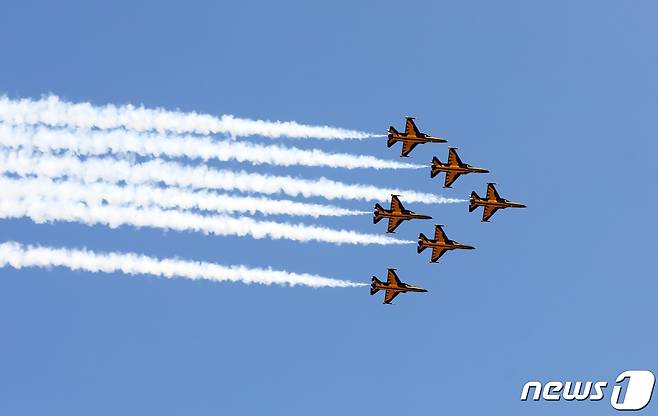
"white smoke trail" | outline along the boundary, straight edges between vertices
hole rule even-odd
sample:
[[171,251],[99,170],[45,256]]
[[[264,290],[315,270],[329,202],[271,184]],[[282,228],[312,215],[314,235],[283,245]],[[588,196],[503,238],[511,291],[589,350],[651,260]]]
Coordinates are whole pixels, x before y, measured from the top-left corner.
[[29,267],[49,268],[54,267],[64,267],[74,270],[82,270],[94,273],[100,272],[107,273],[121,272],[130,275],[151,275],[164,278],[183,278],[198,280],[241,282],[247,284],[255,283],[269,285],[273,284],[294,286],[301,285],[319,288],[326,287],[341,288],[366,286],[365,284],[308,274],[300,274],[269,269],[251,268],[242,265],[232,266],[225,266],[213,263],[166,258],[162,259],[131,253],[98,253],[87,250],[77,250],[26,245],[15,242],[5,242],[0,244],[0,267],[12,267],[18,269]]
[[287,137],[294,138],[347,139],[363,139],[370,138],[371,134],[365,132],[325,126],[314,126],[290,122],[255,120],[237,118],[231,115],[224,115],[220,117],[192,112],[170,111],[159,108],[152,109],[130,105],[117,106],[113,105],[95,106],[89,103],[73,103],[62,101],[59,97],[51,95],[38,100],[28,99],[11,99],[6,96],[0,97],[0,120],[13,124],[43,124],[56,127],[72,126],[84,128],[95,128],[104,129],[123,128],[139,131],[156,131],[161,132],[207,134],[225,134],[235,137],[256,135],[271,138]]
[[44,176],[54,178],[66,176],[88,183],[103,180],[113,182],[123,181],[134,184],[155,183],[161,182],[167,185],[174,186],[268,194],[276,194],[283,193],[291,196],[320,197],[331,200],[336,199],[347,199],[373,201],[388,201],[391,194],[401,194],[406,202],[435,203],[439,204],[465,202],[463,199],[446,198],[442,196],[392,188],[381,188],[369,185],[355,184],[348,184],[323,178],[312,180],[281,176],[211,169],[205,166],[188,166],[173,162],[154,160],[138,163],[108,158],[90,158],[83,161],[69,155],[56,156],[34,154],[28,151],[9,151],[0,149],[0,171],[14,173],[21,176],[32,175]]
[[84,202],[88,205],[102,205],[104,201],[111,205],[130,205],[136,207],[149,207],[195,209],[224,213],[233,213],[237,212],[253,214],[274,215],[307,216],[316,218],[322,216],[341,216],[370,214],[370,211],[356,211],[333,206],[298,202],[287,200],[276,200],[260,197],[245,197],[219,194],[206,191],[194,191],[178,188],[126,184],[122,186],[101,182],[86,184],[70,181],[58,181],[48,178],[11,179],[0,175],[0,197],[7,199],[24,199],[37,195],[45,198],[67,200],[73,202]]
[[313,167],[395,169],[418,169],[426,167],[422,165],[379,159],[371,156],[340,153],[328,153],[318,149],[305,150],[277,145],[263,145],[246,142],[226,141],[216,141],[206,137],[181,136],[153,133],[139,133],[122,130],[103,131],[83,129],[55,129],[38,126],[13,126],[0,122],[0,146],[34,148],[43,152],[68,151],[82,155],[103,155],[109,153],[125,153],[129,152],[148,157],[186,157],[192,159],[247,162],[255,165],[266,164],[281,166],[291,166],[296,165]]
[[48,199],[37,195],[31,197],[16,199],[0,199],[0,218],[15,218],[28,217],[37,223],[57,221],[75,222],[91,225],[101,224],[114,228],[124,225],[158,228],[166,230],[191,231],[221,236],[250,236],[256,239],[268,238],[273,239],[286,239],[301,242],[317,241],[338,244],[359,244],[363,245],[374,244],[382,245],[399,244],[413,244],[413,241],[395,239],[390,237],[372,234],[364,234],[349,230],[337,230],[323,227],[267,221],[258,221],[248,217],[206,216],[174,210],[164,210],[153,207],[140,209],[136,208],[106,205],[87,205],[59,199]]

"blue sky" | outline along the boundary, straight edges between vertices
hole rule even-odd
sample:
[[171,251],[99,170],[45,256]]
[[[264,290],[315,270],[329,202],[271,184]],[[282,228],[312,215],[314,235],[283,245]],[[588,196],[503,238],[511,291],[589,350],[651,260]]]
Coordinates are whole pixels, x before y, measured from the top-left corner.
[[[57,269],[0,269],[0,413],[16,415],[57,414],[236,414],[448,414],[613,415],[608,401],[575,403],[520,402],[520,389],[527,380],[613,380],[623,369],[658,369],[654,261],[657,198],[655,166],[658,98],[655,4],[647,1],[441,2],[262,2],[219,4],[212,2],[63,2],[5,1],[0,8],[0,91],[13,97],[36,97],[52,92],[73,102],[133,103],[207,113],[323,124],[383,133],[390,123],[401,128],[404,114],[416,115],[420,128],[446,137],[466,162],[491,169],[492,174],[463,176],[445,196],[467,196],[473,189],[483,195],[486,181],[496,181],[502,196],[529,204],[529,209],[500,212],[486,225],[463,204],[408,207],[434,216],[452,239],[475,245],[477,250],[446,254],[441,264],[431,265],[410,246],[354,246],[216,237],[148,229],[92,227],[74,224],[37,225],[27,219],[1,221],[0,240],[142,253],[314,273],[365,282],[396,266],[402,279],[428,288],[430,293],[402,295],[389,308],[362,289],[285,288],[94,274]],[[429,171],[391,171],[256,167],[227,163],[230,168],[440,192],[440,181],[429,179]],[[383,141],[346,142],[280,140],[281,144],[397,159],[399,148],[387,149]],[[366,216],[318,220],[324,225],[368,232],[384,232]],[[413,162],[429,163],[433,155],[446,159],[447,145],[427,145],[414,150]],[[401,225],[398,236],[414,240],[419,232],[432,233],[427,221]],[[347,201],[339,204],[368,211],[372,204]],[[656,411],[654,402],[643,413]]]

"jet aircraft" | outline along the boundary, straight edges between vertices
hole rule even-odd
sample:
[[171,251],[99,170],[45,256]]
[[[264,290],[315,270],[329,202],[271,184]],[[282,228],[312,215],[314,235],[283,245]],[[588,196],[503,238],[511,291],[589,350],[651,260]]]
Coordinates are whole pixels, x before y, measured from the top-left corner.
[[448,250],[461,249],[474,249],[475,247],[457,242],[448,239],[442,228],[442,225],[435,225],[435,235],[434,240],[428,239],[424,234],[420,233],[418,243],[417,252],[420,253],[427,248],[432,248],[432,250],[430,262],[437,262],[440,257]]
[[442,172],[446,172],[445,180],[443,188],[450,188],[459,176],[463,174],[474,173],[489,173],[489,171],[485,169],[471,166],[462,162],[457,153],[457,148],[449,148],[448,161],[446,164],[441,163],[437,157],[434,157],[432,161],[431,172],[431,177],[433,178]]
[[488,183],[486,197],[481,199],[475,191],[472,192],[470,198],[469,212],[472,212],[480,206],[484,207],[482,219],[481,222],[488,222],[489,220],[498,209],[513,208],[526,208],[526,205],[508,200],[500,197],[493,183]]
[[388,130],[388,138],[387,145],[390,149],[396,142],[401,141],[403,142],[401,157],[408,157],[409,153],[419,144],[424,144],[429,142],[440,143],[448,142],[445,139],[428,135],[419,131],[414,122],[414,117],[406,116],[405,130],[404,134],[399,132],[391,125]]
[[405,220],[418,219],[431,219],[432,217],[427,215],[417,214],[415,212],[405,209],[398,197],[398,195],[391,195],[391,208],[388,210],[384,209],[381,205],[377,203],[374,208],[375,210],[373,220],[374,225],[384,218],[388,218],[387,233],[393,233],[396,228]]
[[408,292],[427,292],[427,290],[419,287],[414,286],[401,282],[393,268],[388,268],[387,277],[387,282],[385,283],[381,281],[375,276],[372,277],[370,293],[372,296],[380,290],[385,290],[384,304],[390,304],[391,302],[398,294]]

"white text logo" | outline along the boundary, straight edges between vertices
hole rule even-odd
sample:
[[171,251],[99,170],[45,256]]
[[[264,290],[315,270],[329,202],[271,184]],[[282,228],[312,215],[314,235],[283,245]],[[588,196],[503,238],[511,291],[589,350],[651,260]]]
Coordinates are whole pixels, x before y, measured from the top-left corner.
[[[582,401],[586,400],[598,401],[604,398],[608,382],[602,381],[595,382],[589,381],[584,382],[578,381],[574,382],[570,381],[550,381],[543,384],[538,381],[530,381],[524,385],[521,394],[521,401],[527,401],[529,396],[535,401],[542,399],[548,401],[558,401],[562,399],[569,401]],[[645,370],[623,371],[616,379],[610,399],[611,406],[617,410],[640,410],[647,406],[651,399],[655,383],[655,376],[651,371]]]

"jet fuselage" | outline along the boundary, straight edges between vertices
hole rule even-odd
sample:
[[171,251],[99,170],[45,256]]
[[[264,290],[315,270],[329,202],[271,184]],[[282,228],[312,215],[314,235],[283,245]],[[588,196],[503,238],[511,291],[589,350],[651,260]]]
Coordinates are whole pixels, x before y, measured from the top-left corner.
[[421,144],[433,142],[434,143],[444,143],[448,141],[440,137],[428,136],[410,136],[398,134],[389,134],[389,139],[393,139],[397,141],[402,141]]
[[431,241],[421,243],[422,246],[428,248],[436,248],[449,250],[460,249],[474,249],[475,247],[468,245],[460,243],[435,242]]
[[396,287],[393,287],[389,285],[383,284],[373,283],[372,288],[380,290],[388,290],[398,292],[427,292],[427,290],[419,287],[409,285]]
[[456,172],[464,174],[471,173],[490,173],[486,169],[469,166],[447,165],[433,165],[431,169],[435,172]]
[[396,213],[389,210],[384,210],[384,211],[377,213],[381,216],[387,218],[400,218],[405,220],[418,219],[431,219],[432,217],[427,215],[417,214],[412,212],[408,213]]
[[509,208],[526,208],[526,205],[521,204],[516,202],[508,201],[487,200],[481,199],[471,199],[471,203],[477,206],[481,206],[485,207],[487,206],[494,207],[502,209]]

